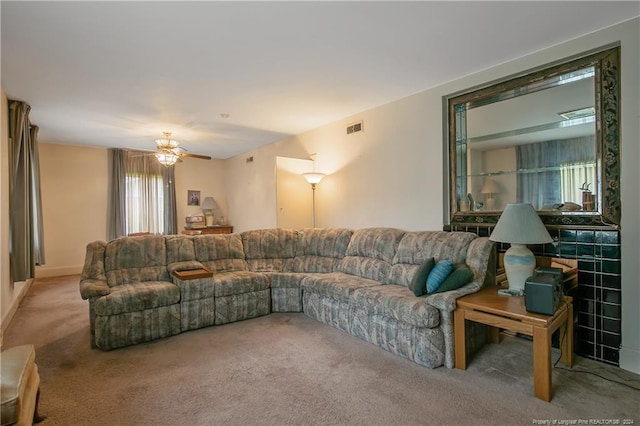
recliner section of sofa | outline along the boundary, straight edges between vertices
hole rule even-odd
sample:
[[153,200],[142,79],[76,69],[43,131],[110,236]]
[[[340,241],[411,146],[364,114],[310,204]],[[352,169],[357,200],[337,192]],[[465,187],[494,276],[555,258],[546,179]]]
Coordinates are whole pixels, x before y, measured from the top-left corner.
[[[331,228],[327,229],[269,229],[248,231],[241,234],[192,236],[185,235],[125,237],[108,242],[92,242],[88,246],[80,287],[82,297],[89,300],[92,345],[107,350],[168,336],[194,329],[252,318],[274,312],[300,312],[427,367],[453,366],[453,313],[456,298],[477,290],[490,279],[489,272],[495,268],[495,253],[493,242],[470,233],[454,232],[408,232],[391,228],[372,228],[357,230]],[[416,298],[408,286],[419,266],[430,257],[466,262],[474,273],[474,280],[459,290]],[[212,277],[182,280],[173,275],[175,271],[205,268],[213,273]]]

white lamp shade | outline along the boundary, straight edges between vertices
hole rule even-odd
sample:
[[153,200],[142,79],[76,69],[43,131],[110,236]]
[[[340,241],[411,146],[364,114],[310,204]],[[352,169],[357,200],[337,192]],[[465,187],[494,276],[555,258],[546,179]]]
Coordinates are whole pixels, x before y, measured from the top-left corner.
[[325,176],[326,175],[322,173],[311,172],[307,173],[302,174],[309,184],[316,184],[320,182]]
[[508,204],[502,214],[490,236],[490,240],[500,242],[511,243],[511,247],[504,253],[504,265],[510,290],[516,294],[523,294],[526,279],[533,274],[536,262],[535,256],[526,245],[548,243],[553,241],[541,220],[531,204],[524,203],[520,204]]
[[547,230],[532,205],[527,203],[519,204],[508,204],[499,219],[493,231],[490,236],[490,240],[500,242],[516,244],[536,244],[549,243],[553,241]]
[[498,185],[496,181],[491,179],[486,179],[483,186],[480,192],[483,194],[494,194],[499,193],[499,189]]
[[218,204],[217,203],[214,199],[213,197],[206,197],[203,202],[201,206],[202,211],[207,210],[215,210],[219,208]]

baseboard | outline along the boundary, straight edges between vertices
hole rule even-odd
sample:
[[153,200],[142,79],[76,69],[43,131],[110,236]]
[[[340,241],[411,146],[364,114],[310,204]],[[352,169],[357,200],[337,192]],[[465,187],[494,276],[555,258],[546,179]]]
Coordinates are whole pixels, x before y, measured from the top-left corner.
[[48,267],[44,266],[36,268],[36,272],[35,274],[36,278],[43,278],[63,276],[72,275],[76,275],[81,274],[83,265],[79,265],[75,266],[53,267]]
[[634,349],[626,348],[622,347],[619,352],[619,366],[623,369],[640,375],[640,351]]
[[[17,310],[25,296],[28,292],[34,280],[29,278],[26,282],[18,283],[14,283],[14,295],[12,303],[9,309],[1,320],[0,331],[0,347],[2,347],[3,337],[2,337],[8,328]],[[17,295],[15,292],[17,289]]]

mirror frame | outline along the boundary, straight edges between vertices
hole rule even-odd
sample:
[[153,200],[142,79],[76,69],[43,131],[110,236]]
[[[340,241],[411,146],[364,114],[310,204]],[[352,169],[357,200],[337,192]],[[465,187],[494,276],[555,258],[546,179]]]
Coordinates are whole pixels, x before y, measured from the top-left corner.
[[608,226],[619,227],[621,215],[620,180],[620,47],[612,47],[555,65],[532,71],[527,71],[522,75],[508,78],[481,88],[444,97],[444,104],[446,111],[448,135],[444,138],[448,148],[448,162],[449,224],[495,224],[500,217],[501,211],[458,211],[456,188],[456,107],[463,104],[477,104],[490,99],[500,98],[501,94],[569,72],[592,66],[595,71],[594,79],[595,91],[595,128],[598,211],[594,212],[537,211],[545,225],[562,226],[599,227]]

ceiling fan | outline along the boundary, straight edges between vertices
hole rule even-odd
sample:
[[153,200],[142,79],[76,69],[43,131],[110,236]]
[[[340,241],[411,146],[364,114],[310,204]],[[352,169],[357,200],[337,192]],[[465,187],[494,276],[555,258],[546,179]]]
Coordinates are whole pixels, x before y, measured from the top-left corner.
[[180,160],[181,157],[188,157],[211,160],[211,156],[187,153],[186,149],[179,147],[179,142],[175,140],[171,139],[171,132],[163,132],[163,138],[155,139],[156,149],[155,155],[159,162],[165,166],[169,166],[173,165]]

